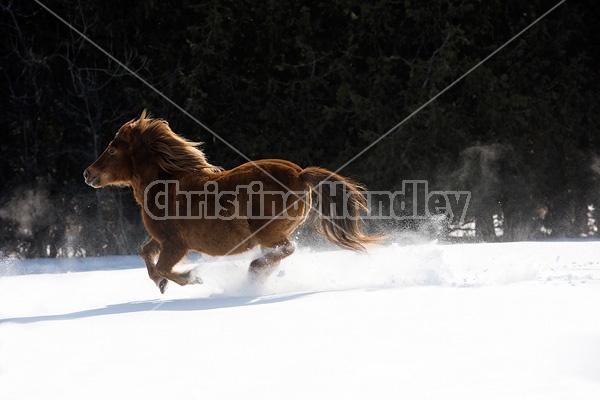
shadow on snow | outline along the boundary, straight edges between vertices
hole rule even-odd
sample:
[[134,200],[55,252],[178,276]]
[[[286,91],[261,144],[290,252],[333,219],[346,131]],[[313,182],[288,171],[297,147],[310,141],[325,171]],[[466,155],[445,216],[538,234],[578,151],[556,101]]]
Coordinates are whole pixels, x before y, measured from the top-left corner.
[[143,312],[162,311],[200,311],[231,308],[269,304],[283,302],[310,295],[315,293],[298,293],[296,294],[281,295],[269,297],[253,297],[249,296],[243,297],[205,298],[198,298],[167,300],[163,301],[158,300],[154,300],[107,305],[106,307],[79,311],[62,314],[10,318],[0,319],[0,324],[9,323],[25,324],[52,321],[63,321],[83,318],[98,317],[111,315],[128,314]]

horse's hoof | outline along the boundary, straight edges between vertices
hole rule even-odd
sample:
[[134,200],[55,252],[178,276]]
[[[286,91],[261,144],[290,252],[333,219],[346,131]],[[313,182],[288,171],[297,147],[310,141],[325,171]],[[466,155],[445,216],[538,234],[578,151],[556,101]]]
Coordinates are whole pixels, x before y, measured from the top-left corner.
[[168,286],[168,280],[163,278],[163,279],[160,280],[157,285],[162,295],[163,294],[164,294]]
[[202,278],[200,276],[192,275],[191,277],[190,275],[189,282],[191,284],[202,284],[204,283]]
[[261,285],[265,283],[271,274],[272,271],[270,271],[266,268],[254,268],[251,266],[248,271],[248,277],[251,282]]
[[202,279],[195,270],[191,270],[187,272],[181,275],[184,280],[186,282],[182,284],[203,284],[203,280]]

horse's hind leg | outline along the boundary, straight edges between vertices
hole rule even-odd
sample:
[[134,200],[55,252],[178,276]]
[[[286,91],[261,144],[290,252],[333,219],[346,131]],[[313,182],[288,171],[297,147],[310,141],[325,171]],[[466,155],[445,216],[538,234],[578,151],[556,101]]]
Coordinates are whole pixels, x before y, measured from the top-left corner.
[[274,247],[262,247],[264,254],[251,262],[249,272],[254,278],[261,276],[265,277],[269,275],[273,272],[274,268],[283,258],[287,257],[293,253],[296,247],[287,239]]
[[191,271],[180,273],[175,272],[171,269],[183,258],[187,251],[185,247],[180,246],[169,243],[163,243],[162,247],[156,267],[157,272],[163,277],[156,283],[163,295],[168,283],[167,279],[172,281],[180,285],[195,284],[200,284],[204,282],[197,276],[192,276]]

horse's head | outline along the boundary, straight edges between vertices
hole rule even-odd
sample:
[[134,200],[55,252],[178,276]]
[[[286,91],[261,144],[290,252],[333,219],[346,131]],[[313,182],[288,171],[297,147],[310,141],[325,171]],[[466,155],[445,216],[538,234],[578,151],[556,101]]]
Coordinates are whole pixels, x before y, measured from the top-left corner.
[[131,186],[134,176],[147,180],[155,177],[160,173],[170,175],[182,173],[198,173],[202,171],[219,172],[221,168],[210,164],[201,150],[196,147],[201,143],[190,142],[174,133],[165,120],[149,118],[145,109],[138,119],[130,121],[122,126],[107,148],[95,162],[84,171],[84,177],[87,184],[95,188],[111,185],[122,186]]
[[134,172],[133,168],[134,156],[133,152],[135,137],[134,133],[137,121],[132,120],[122,126],[116,134],[114,138],[98,159],[85,170],[83,175],[86,183],[94,188],[98,188],[111,185],[116,186],[130,186]]

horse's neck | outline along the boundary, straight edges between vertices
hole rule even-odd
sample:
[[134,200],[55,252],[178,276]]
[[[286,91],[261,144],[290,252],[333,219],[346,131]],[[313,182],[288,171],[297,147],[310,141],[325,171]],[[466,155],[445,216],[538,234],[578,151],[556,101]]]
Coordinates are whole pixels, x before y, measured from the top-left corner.
[[132,180],[132,185],[134,196],[137,202],[140,206],[144,206],[144,200],[146,189],[151,185],[160,180],[172,179],[168,177],[159,176],[158,174],[152,175],[146,174],[142,176],[138,175],[134,176]]
[[139,205],[144,206],[144,198],[148,187],[157,183],[158,182],[173,181],[177,181],[184,187],[188,185],[192,185],[198,187],[203,187],[205,182],[211,179],[218,174],[207,171],[201,171],[203,172],[189,173],[184,173],[175,175],[164,173],[154,175],[136,176],[132,179],[132,186],[135,198]]
[[139,205],[143,207],[144,203],[144,199],[145,187],[143,188],[136,185],[132,185],[134,196],[134,197]]

